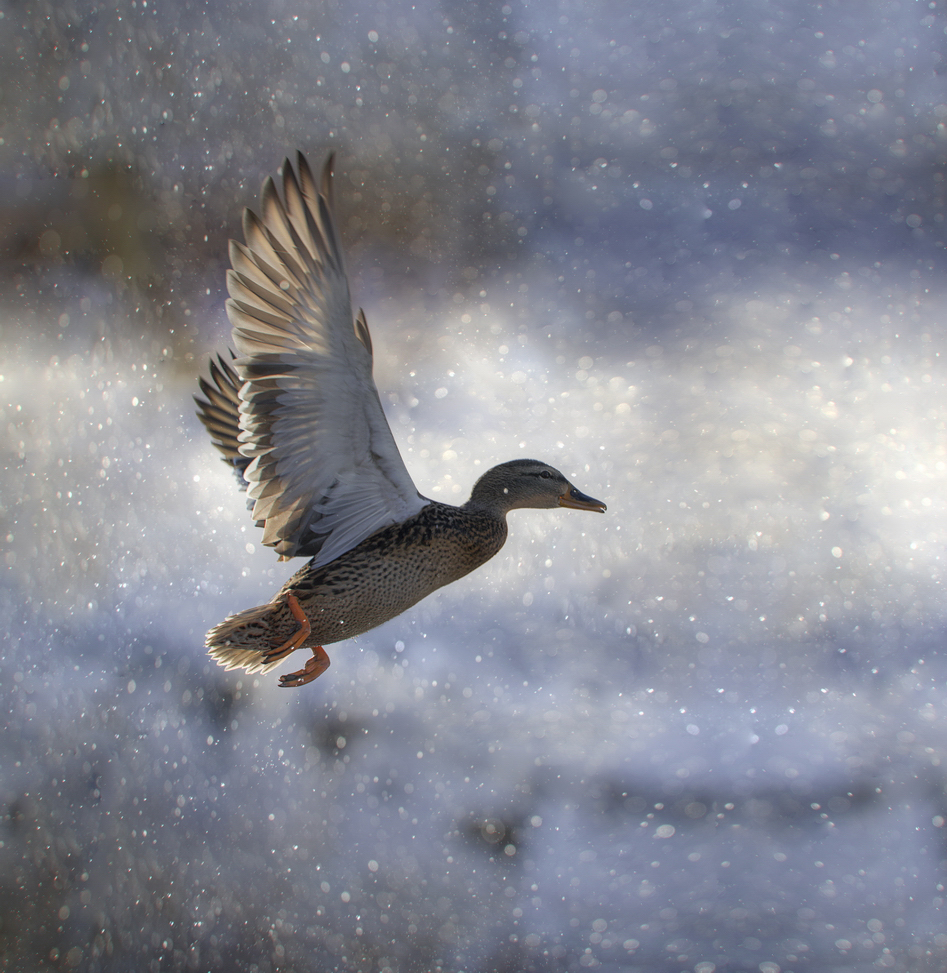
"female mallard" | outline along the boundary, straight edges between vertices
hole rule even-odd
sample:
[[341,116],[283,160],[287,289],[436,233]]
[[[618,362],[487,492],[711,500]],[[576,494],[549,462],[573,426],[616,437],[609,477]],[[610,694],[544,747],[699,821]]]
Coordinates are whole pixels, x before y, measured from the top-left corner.
[[210,364],[211,381],[200,379],[199,417],[252,500],[252,517],[263,530],[263,543],[276,549],[282,559],[303,555],[312,559],[285,584],[270,603],[234,614],[207,633],[208,652],[222,667],[266,672],[296,649],[310,648],[314,654],[302,670],[279,677],[281,687],[305,685],[330,665],[323,646],[364,633],[403,612],[433,591],[467,574],[499,552],[507,536],[506,514],[512,509],[564,507],[604,512],[606,505],[581,493],[557,470],[537,460],[513,460],[490,469],[475,483],[469,500],[459,508],[421,497],[407,472],[384,415],[372,374],[372,346],[364,313],[360,310],[353,325],[349,291],[332,204],[332,156],[328,159],[318,188],[302,153],[297,154],[297,176],[287,158],[282,168],[283,201],[270,177],[262,188],[262,218],[247,210],[244,217],[245,246],[231,240],[227,309],[240,358]]

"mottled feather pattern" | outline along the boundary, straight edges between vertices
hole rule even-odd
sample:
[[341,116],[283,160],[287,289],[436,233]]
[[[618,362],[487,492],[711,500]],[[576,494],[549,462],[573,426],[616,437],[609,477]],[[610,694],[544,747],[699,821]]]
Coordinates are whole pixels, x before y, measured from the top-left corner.
[[507,538],[506,519],[433,502],[414,517],[379,531],[328,566],[315,567],[311,561],[287,582],[269,605],[251,609],[230,617],[207,634],[211,655],[223,664],[254,668],[247,671],[267,671],[266,653],[284,643],[299,627],[286,604],[286,595],[293,594],[305,608],[312,630],[305,646],[326,645],[359,635],[402,613],[436,589],[459,579],[497,554]]

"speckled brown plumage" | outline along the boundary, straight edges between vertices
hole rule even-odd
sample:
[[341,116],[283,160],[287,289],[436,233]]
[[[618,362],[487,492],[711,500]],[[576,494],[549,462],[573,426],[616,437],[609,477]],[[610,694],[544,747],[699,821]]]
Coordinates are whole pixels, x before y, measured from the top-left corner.
[[232,616],[207,634],[211,655],[222,662],[232,662],[251,671],[265,671],[283,658],[267,658],[291,637],[298,627],[285,598],[292,593],[309,619],[311,634],[299,648],[330,644],[357,636],[394,618],[440,587],[458,580],[497,554],[507,537],[506,520],[481,510],[470,511],[434,502],[409,520],[381,530],[330,564],[315,568],[312,561],[290,578],[271,603]]

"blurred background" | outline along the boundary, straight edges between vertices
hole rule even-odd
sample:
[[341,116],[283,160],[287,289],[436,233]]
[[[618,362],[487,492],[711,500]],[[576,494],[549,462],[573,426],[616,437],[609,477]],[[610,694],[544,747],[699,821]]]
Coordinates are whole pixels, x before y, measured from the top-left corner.
[[[947,118],[943,0],[807,4],[792,0],[481,2],[36,2],[0,6],[0,405],[3,423],[0,798],[0,953],[6,970],[451,971],[942,971],[945,967],[947,667],[944,654],[947,433],[944,213]],[[423,494],[459,503],[485,467],[520,455],[544,458],[609,507],[608,513],[515,511],[507,548],[484,568],[360,639],[333,647],[328,674],[299,692],[209,663],[202,635],[228,613],[268,600],[294,569],[263,548],[240,495],[193,414],[197,373],[230,336],[224,309],[227,244],[265,177],[299,147],[316,167],[335,149],[337,207],[354,293],[374,332],[376,381],[407,465]]]

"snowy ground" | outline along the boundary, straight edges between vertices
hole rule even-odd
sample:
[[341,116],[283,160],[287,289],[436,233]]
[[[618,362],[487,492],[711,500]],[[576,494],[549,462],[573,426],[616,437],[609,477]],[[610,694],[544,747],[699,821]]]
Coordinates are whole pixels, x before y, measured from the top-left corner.
[[[86,16],[63,5],[10,9],[3,20],[2,245],[3,618],[0,686],[7,726],[0,740],[0,953],[11,969],[311,971],[676,971],[748,973],[945,969],[947,670],[942,549],[947,536],[947,329],[944,318],[945,20],[941,3],[671,3],[244,5],[145,4]],[[208,664],[202,633],[231,611],[265,601],[293,569],[262,548],[239,495],[192,413],[197,370],[228,338],[223,303],[226,243],[265,176],[294,148],[338,152],[338,196],[356,302],[365,307],[376,347],[376,379],[407,464],[422,492],[458,503],[485,466],[522,454],[548,460],[610,507],[604,517],[573,511],[513,513],[509,544],[491,564],[357,641],[333,647],[328,674],[299,692]]]

